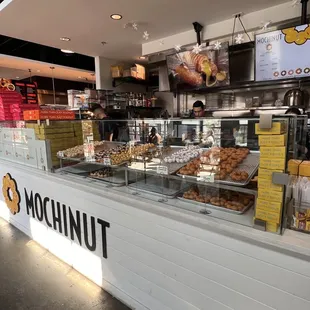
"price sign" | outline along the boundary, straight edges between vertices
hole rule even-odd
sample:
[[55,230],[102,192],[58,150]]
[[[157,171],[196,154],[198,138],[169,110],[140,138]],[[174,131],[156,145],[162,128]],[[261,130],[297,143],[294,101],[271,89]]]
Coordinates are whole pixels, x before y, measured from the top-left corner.
[[204,182],[214,183],[214,175],[212,174],[213,175],[205,176],[202,177]]
[[84,144],[84,152],[85,160],[88,161],[95,161],[95,158],[94,145],[93,141],[91,141],[89,142]]
[[58,157],[63,158],[64,156],[64,152],[62,151],[58,151],[57,154]]
[[111,159],[108,157],[104,157],[103,160],[103,164],[107,166],[111,166]]
[[196,179],[199,181],[210,183],[214,183],[214,174],[209,173],[205,173],[201,172],[199,178]]
[[157,174],[166,175],[168,175],[168,167],[166,166],[157,166]]

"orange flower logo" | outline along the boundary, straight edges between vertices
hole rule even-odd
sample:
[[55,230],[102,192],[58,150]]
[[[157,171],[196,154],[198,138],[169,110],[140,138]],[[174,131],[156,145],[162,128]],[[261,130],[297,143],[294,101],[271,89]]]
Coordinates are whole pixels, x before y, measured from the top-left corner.
[[2,191],[7,206],[13,215],[19,213],[20,209],[20,194],[18,190],[16,181],[11,176],[8,172],[3,178],[3,182]]

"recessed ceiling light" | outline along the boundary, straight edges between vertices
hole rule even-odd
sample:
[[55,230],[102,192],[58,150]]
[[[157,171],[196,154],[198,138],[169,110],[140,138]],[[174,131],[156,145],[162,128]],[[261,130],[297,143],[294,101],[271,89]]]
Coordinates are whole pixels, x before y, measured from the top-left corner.
[[146,59],[146,56],[140,56],[139,59],[144,60]]
[[16,79],[19,79],[21,77],[16,76]]
[[64,49],[62,49],[60,50],[64,53],[71,54],[75,53],[73,51]]
[[113,14],[109,17],[111,17],[111,19],[116,20],[121,20],[122,19],[122,15],[118,14]]
[[78,79],[83,79],[83,77],[79,76],[78,75]]
[[63,41],[67,41],[65,42],[71,41],[71,39],[67,37],[61,37],[60,40]]

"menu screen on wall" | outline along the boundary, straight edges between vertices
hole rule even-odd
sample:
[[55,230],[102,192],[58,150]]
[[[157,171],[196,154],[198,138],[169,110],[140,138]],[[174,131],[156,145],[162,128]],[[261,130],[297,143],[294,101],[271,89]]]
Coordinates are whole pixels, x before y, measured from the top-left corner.
[[299,26],[257,35],[256,38],[256,81],[261,81],[296,78],[305,77],[310,77],[310,24]]
[[192,50],[179,51],[175,54],[167,56],[167,65],[169,78],[170,88],[171,91],[179,91],[181,90],[188,91],[196,89],[202,89],[221,86],[225,86],[230,84],[229,67],[229,61],[228,42],[223,42],[216,45],[212,45],[202,48],[198,45]]

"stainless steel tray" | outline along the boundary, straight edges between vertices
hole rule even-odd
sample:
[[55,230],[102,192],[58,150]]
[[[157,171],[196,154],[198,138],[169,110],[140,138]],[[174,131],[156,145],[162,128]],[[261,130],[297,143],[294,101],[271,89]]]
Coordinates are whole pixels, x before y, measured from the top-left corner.
[[[117,171],[119,172],[114,172],[112,176],[103,178],[92,176],[90,174],[86,177],[93,179],[107,183],[108,183],[114,186],[124,186],[126,185],[125,176],[126,171]],[[137,181],[137,177],[135,175],[128,173],[128,181],[129,183],[133,183]],[[141,178],[141,176],[139,176],[138,179],[139,181]],[[95,170],[98,170],[98,166],[97,169]]]
[[[103,165],[105,164],[97,161],[93,161],[95,162],[90,162],[93,164],[98,166],[102,166],[112,168],[118,168],[125,165],[129,163],[129,161],[126,161],[121,163],[117,165]],[[97,166],[97,170],[99,170],[98,168]]]
[[[245,160],[234,169],[234,171],[237,170],[246,171],[249,175],[246,181],[235,181],[231,179],[229,175],[227,176],[225,180],[215,180],[214,183],[224,184],[236,186],[245,186],[248,184],[255,174],[259,166],[259,154],[252,154],[250,153]],[[188,175],[176,174],[179,176],[186,179],[195,180],[197,181],[200,178],[197,176],[192,176]]]
[[207,208],[221,211],[229,213],[234,214],[240,215],[246,212],[249,208],[253,206],[253,201],[251,201],[248,205],[244,207],[244,209],[240,211],[236,211],[232,210],[222,207],[216,206],[211,204],[198,202],[194,200],[187,199],[180,196],[177,197],[177,198],[182,201],[184,202],[193,204],[201,207],[205,209],[207,209]]
[[57,170],[62,171],[66,173],[79,174],[83,174],[92,172],[98,170],[98,165],[94,164],[95,163],[82,162],[71,166],[67,166],[59,169]]
[[123,176],[122,178],[121,178],[114,175],[114,176],[102,178],[98,177],[96,177],[89,175],[88,178],[94,179],[99,181],[107,183],[114,186],[118,186],[120,187],[125,185],[126,184]]

